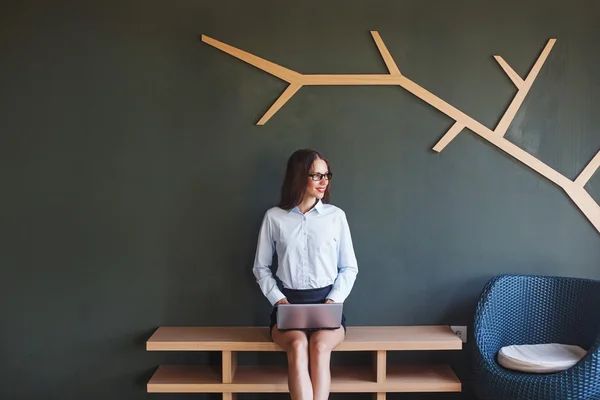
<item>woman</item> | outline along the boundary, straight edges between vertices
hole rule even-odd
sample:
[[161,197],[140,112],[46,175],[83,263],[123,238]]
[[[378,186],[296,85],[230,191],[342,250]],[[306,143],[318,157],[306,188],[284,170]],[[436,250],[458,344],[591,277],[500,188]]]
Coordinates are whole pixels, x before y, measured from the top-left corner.
[[[330,368],[331,351],[345,339],[345,319],[342,315],[342,327],[336,329],[292,330],[280,331],[276,325],[277,305],[288,303],[323,303],[344,302],[352,289],[358,270],[350,233],[345,213],[339,208],[329,204],[329,185],[332,175],[328,161],[315,150],[303,149],[293,153],[289,159],[278,206],[268,210],[264,216],[259,234],[253,272],[263,293],[274,307],[271,317],[271,334],[274,341],[287,352],[288,364],[288,382],[291,398],[295,400],[315,400],[328,399],[331,381]],[[282,282],[283,288],[279,288],[270,268],[276,250],[278,258],[278,267],[276,275]]]

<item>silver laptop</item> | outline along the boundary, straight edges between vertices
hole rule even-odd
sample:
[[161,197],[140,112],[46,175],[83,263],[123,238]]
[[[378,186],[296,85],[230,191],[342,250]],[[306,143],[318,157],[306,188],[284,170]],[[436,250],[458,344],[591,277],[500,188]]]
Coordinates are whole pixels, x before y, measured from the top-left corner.
[[317,304],[282,304],[278,305],[277,318],[277,327],[282,330],[289,329],[309,329],[322,328],[335,329],[340,327],[341,323],[343,307],[343,303],[332,303],[326,304],[321,303]]

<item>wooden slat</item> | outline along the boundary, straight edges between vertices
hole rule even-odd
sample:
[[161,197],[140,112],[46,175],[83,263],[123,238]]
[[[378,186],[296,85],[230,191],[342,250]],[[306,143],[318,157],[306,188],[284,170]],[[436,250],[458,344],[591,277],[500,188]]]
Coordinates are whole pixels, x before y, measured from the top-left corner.
[[[393,365],[387,367],[387,377],[384,386],[386,392],[459,392],[463,389],[460,381],[449,366],[445,365],[423,366],[407,366]],[[401,390],[395,390],[395,387],[401,388]]]
[[[150,380],[147,385],[147,392],[154,393],[162,392],[166,393],[205,392],[223,392],[220,371],[216,368],[211,367],[187,366],[159,366]],[[212,387],[215,390],[205,390]]]
[[[262,351],[283,351],[280,347],[273,342],[266,327],[159,327],[147,342],[147,350],[152,351]],[[348,327],[346,338],[334,351],[419,350],[462,350],[462,342],[451,330],[448,326],[395,326],[359,327]]]
[[386,393],[384,392],[382,393],[375,393],[373,396],[373,400],[386,400]]
[[[232,384],[221,383],[219,373],[209,367],[187,366],[160,366],[146,387],[148,392],[157,393],[255,393],[288,392],[287,367],[283,366],[239,366]],[[397,392],[461,392],[461,384],[449,366],[393,366],[389,368],[386,381],[381,383],[373,381],[372,371],[371,367],[363,367],[333,366],[332,371],[331,392],[361,392],[374,393]]]

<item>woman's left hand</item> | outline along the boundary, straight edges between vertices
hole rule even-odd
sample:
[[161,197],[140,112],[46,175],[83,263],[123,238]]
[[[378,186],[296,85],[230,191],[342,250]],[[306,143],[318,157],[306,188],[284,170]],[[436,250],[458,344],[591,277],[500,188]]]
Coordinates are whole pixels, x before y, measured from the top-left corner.
[[334,301],[328,298],[325,300],[325,304],[328,304],[335,303]]

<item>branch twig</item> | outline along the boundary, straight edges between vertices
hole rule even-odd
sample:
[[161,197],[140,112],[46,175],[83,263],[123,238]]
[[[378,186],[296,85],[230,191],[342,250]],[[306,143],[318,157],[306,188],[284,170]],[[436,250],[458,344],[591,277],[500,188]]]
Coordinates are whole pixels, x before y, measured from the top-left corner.
[[550,39],[526,78],[522,83],[518,82],[521,78],[514,71],[501,57],[497,56],[495,57],[507,74],[519,89],[519,90],[503,116],[494,131],[498,136],[504,136],[531,87],[556,41],[556,39]]

